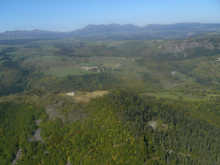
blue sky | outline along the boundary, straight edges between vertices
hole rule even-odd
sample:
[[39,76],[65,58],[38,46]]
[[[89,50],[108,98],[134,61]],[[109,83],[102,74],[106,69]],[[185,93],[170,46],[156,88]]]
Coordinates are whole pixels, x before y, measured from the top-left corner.
[[116,23],[125,24],[130,23],[140,25],[154,24],[155,23],[165,24],[183,22],[210,22],[220,23],[220,0],[0,0],[0,31],[11,30],[18,30],[41,29],[45,30],[68,31],[83,27],[89,24],[105,24]]

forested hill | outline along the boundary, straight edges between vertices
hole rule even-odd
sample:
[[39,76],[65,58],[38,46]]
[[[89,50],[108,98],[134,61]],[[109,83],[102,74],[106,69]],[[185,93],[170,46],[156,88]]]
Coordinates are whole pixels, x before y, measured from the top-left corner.
[[209,32],[220,32],[220,24],[213,24],[191,23],[180,23],[176,24],[162,25],[156,24],[148,25],[142,27],[130,24],[122,25],[118,24],[100,25],[89,25],[84,28],[70,32],[57,32],[40,30],[24,31],[8,31],[0,34],[0,40],[23,39],[47,39],[70,38],[80,39],[93,40],[125,40],[123,39],[130,40],[138,40],[161,39],[176,39],[185,38],[198,35]]
[[[37,165],[40,163],[45,165],[88,164],[95,164],[100,165],[105,164],[126,165],[143,165],[147,164],[152,165],[218,165],[220,162],[220,145],[219,100],[214,99],[209,102],[199,101],[190,101],[167,99],[159,99],[152,97],[141,96],[131,90],[114,90],[110,92],[105,96],[94,99],[87,103],[82,105],[74,98],[58,95],[43,96],[43,98],[33,96],[13,97],[13,102],[0,102],[0,131],[1,135],[0,148],[0,164],[7,165],[15,159],[18,165]],[[41,106],[45,106],[45,111],[39,107],[39,102],[41,102]],[[34,102],[38,104],[38,106],[27,105]],[[27,103],[26,104],[21,105],[22,101]],[[19,152],[21,156],[16,156]]]

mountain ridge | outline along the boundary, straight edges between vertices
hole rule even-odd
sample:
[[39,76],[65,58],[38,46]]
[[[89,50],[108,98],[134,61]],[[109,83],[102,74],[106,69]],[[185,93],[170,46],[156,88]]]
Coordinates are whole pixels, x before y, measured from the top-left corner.
[[83,28],[68,32],[63,32],[44,30],[37,29],[29,30],[24,30],[6,31],[0,34],[0,40],[26,39],[60,39],[64,38],[85,39],[116,40],[125,39],[129,40],[142,39],[142,40],[149,39],[174,39],[185,38],[203,33],[212,32],[220,32],[220,23],[177,23],[175,24],[151,24],[144,26],[139,26],[131,24],[101,24],[97,25],[93,24],[88,25]]

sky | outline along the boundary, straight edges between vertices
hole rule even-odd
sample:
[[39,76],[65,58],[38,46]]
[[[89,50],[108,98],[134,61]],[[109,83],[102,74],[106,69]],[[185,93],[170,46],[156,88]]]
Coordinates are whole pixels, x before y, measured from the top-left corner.
[[217,23],[220,23],[220,0],[0,0],[0,32],[10,30],[28,30],[35,29],[59,31],[71,31],[85,26],[89,24],[109,24],[113,23],[126,24],[134,24],[142,26],[149,24],[167,24],[185,22]]

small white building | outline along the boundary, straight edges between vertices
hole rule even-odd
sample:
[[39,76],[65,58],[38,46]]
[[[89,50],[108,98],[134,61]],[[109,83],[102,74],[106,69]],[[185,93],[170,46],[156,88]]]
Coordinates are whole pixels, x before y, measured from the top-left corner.
[[171,74],[173,76],[175,76],[177,72],[176,71],[172,71]]
[[217,58],[216,61],[219,62],[220,62],[220,58]]
[[65,94],[68,96],[75,96],[75,92],[69,92]]

